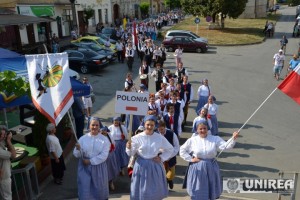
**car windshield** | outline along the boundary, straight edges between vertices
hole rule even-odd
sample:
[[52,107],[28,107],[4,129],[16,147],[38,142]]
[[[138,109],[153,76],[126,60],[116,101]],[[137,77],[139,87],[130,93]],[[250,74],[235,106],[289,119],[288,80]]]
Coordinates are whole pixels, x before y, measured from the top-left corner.
[[90,44],[89,46],[92,50],[97,51],[103,50],[102,49],[102,48],[95,44]]
[[85,51],[83,52],[86,57],[90,58],[94,57],[99,55],[95,52],[93,51],[92,51]]
[[99,44],[103,45],[104,43],[104,41],[100,38],[96,40]]
[[194,37],[199,38],[201,37],[191,32],[191,35],[196,36]]

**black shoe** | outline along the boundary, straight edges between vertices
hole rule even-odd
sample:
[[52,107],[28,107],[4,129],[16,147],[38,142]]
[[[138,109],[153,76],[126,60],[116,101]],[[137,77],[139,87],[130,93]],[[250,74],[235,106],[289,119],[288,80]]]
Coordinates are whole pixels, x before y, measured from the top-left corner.
[[168,181],[169,187],[171,189],[173,189],[174,185],[173,181],[171,180],[172,181]]

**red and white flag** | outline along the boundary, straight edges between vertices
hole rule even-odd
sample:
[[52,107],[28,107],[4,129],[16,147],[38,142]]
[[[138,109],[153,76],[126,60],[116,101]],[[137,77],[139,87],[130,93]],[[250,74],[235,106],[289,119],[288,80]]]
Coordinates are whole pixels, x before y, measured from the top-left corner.
[[68,69],[69,68],[68,57],[66,53],[61,53],[57,54],[30,55],[26,55],[26,59],[28,72],[28,77],[30,85],[32,100],[36,108],[44,115],[48,118],[50,122],[57,125],[72,105],[74,101],[73,96]]
[[300,65],[298,65],[289,75],[289,76],[285,78],[281,84],[276,87],[279,89],[284,93],[290,97],[299,104],[300,104]]
[[134,20],[132,27],[132,42],[133,46],[137,47],[138,45],[138,40],[136,27],[136,23]]

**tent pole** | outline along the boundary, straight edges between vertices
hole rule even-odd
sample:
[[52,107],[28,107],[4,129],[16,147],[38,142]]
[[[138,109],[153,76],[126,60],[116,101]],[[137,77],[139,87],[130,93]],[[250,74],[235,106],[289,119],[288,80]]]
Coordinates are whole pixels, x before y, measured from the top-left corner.
[[4,115],[4,119],[7,130],[9,128],[8,125],[7,117],[6,112],[6,108],[3,108]]

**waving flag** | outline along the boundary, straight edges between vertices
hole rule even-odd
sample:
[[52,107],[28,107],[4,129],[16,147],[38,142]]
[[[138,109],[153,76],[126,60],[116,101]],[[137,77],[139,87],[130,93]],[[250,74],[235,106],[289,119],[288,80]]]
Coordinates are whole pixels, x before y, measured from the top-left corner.
[[300,104],[300,65],[298,65],[290,74],[289,76],[285,78],[283,82],[278,86],[278,90],[279,89],[284,93],[290,97],[299,104]]
[[32,55],[26,55],[26,60],[28,71],[28,77],[30,85],[32,100],[37,109],[44,115],[48,118],[51,123],[58,124],[65,114],[69,109],[73,103],[73,92],[72,92],[70,80],[68,72],[68,57],[66,53],[62,53],[60,54],[54,54]]
[[132,42],[133,46],[137,47],[138,45],[138,40],[136,27],[136,23],[134,20],[132,28]]

